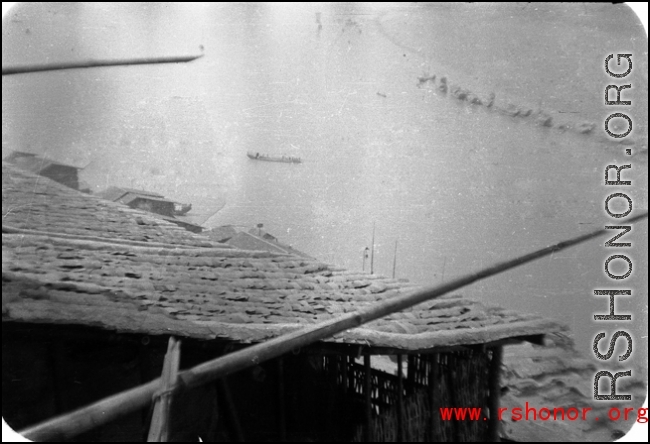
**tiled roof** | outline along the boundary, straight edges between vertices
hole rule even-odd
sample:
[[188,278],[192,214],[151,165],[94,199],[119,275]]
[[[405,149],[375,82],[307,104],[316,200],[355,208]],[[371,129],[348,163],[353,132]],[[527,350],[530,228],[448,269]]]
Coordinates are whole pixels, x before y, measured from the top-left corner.
[[120,243],[173,244],[179,247],[228,247],[211,240],[191,233],[176,225],[166,221],[155,215],[73,190],[44,177],[34,175],[3,162],[2,173],[2,193],[3,233],[7,225],[12,232],[27,230],[33,234],[48,233],[90,240],[102,240]]
[[[171,248],[167,246],[129,245],[23,232],[3,232],[3,321],[82,324],[123,331],[153,334],[173,334],[204,339],[220,338],[244,343],[257,342],[396,296],[412,289],[408,284],[367,274],[344,271],[313,260],[291,255],[223,248]],[[563,329],[559,324],[535,315],[525,315],[496,307],[490,307],[456,296],[449,296],[336,335],[331,341],[413,350],[441,346],[485,343],[511,337],[542,334]],[[121,210],[91,196],[73,193],[50,184],[34,184],[14,172],[9,175],[7,192],[3,167],[3,212],[15,226],[21,219],[28,222],[26,228],[45,230],[50,226],[43,221],[52,209],[59,228],[71,218],[79,228],[68,228],[73,233],[87,233],[81,230],[101,207],[100,217],[119,218]],[[27,212],[14,217],[5,208],[5,193],[13,197],[13,209]],[[130,233],[132,227],[126,222],[113,226]],[[22,210],[17,195],[27,203]]]

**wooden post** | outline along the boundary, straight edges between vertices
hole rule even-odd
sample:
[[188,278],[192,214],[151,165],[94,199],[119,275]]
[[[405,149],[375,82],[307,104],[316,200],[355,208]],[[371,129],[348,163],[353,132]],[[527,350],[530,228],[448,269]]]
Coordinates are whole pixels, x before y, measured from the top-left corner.
[[500,385],[500,374],[502,358],[502,346],[495,346],[492,350],[492,359],[489,368],[489,389],[488,406],[489,410],[488,431],[488,441],[495,442],[500,442],[500,423],[498,419],[498,412],[501,388]]
[[398,353],[397,358],[397,371],[398,375],[397,398],[397,442],[404,442],[403,412],[403,388],[404,390],[403,381],[403,363],[402,361],[403,355]]
[[365,418],[364,439],[367,443],[372,441],[372,429],[372,408],[371,389],[372,391],[371,382],[371,361],[370,363],[371,356],[367,353],[364,357],[364,385],[365,407]]
[[169,417],[173,384],[175,383],[177,376],[180,360],[180,341],[178,341],[172,336],[169,340],[167,353],[164,360],[162,378],[161,391],[154,394],[154,400],[155,404],[149,432],[147,442],[167,442],[169,437],[170,431]]
[[[610,234],[608,229],[601,229],[546,247],[516,258],[498,263],[485,269],[456,278],[444,283],[387,299],[350,313],[306,327],[230,354],[207,362],[180,373],[176,387],[194,387],[211,382],[222,377],[276,357],[395,312],[409,308],[426,301],[435,299],[443,295],[473,283],[605,234]],[[64,415],[58,416],[18,432],[25,437],[35,441],[51,439],[68,439],[99,425],[109,422],[121,416],[141,408],[149,403],[153,394],[160,389],[160,378],[146,384],[130,389]],[[648,217],[647,211],[626,220],[628,224]]]

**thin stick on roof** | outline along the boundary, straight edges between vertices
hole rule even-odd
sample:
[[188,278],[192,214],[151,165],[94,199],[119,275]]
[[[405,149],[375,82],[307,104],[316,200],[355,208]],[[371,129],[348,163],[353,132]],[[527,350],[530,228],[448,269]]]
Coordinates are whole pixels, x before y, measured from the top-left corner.
[[174,56],[148,57],[129,59],[110,59],[106,60],[96,59],[72,62],[66,62],[47,64],[4,66],[2,68],[2,76],[9,75],[39,72],[69,69],[133,65],[171,63],[183,63],[192,61],[202,57],[202,54],[194,54],[196,55]]
[[[280,356],[294,350],[390,314],[436,298],[480,280],[490,277],[545,256],[558,252],[610,232],[605,228],[597,230],[553,245],[513,259],[501,262],[477,272],[468,274],[445,283],[416,291],[380,302],[351,313],[298,330],[207,362],[180,373],[174,388],[196,387],[260,363]],[[37,441],[70,438],[99,425],[112,421],[120,416],[146,406],[151,401],[152,395],[162,386],[159,378],[148,383],[106,398],[91,405],[46,421],[18,432],[25,437]],[[626,220],[629,223],[648,218],[648,211]]]

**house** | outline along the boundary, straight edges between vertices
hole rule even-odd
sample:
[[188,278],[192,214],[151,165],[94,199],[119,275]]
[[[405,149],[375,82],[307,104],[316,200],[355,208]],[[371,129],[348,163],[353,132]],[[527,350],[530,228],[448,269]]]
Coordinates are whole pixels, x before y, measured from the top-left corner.
[[[187,368],[230,352],[413,290],[410,284],[373,275],[351,272],[296,255],[237,249],[194,234],[170,224],[153,223],[150,214],[76,192],[3,164],[3,263],[3,417],[18,430],[160,376],[168,335],[182,338],[181,368]],[[452,294],[347,331],[201,387],[183,392],[172,403],[172,440],[297,440],[354,441],[430,440],[451,441],[496,439],[498,426],[494,412],[501,392],[498,381],[503,344],[527,341],[540,342],[545,334],[565,329],[554,321],[483,304]],[[144,439],[151,414],[146,408],[74,438],[80,441]],[[486,421],[442,421],[436,411],[441,407],[482,406]],[[379,355],[395,355],[406,371],[395,375],[372,368],[372,359]]]
[[[568,413],[572,409],[590,409],[589,415],[593,418],[607,418],[612,404],[595,401],[593,397],[593,384],[594,376],[600,369],[599,363],[594,359],[582,353],[569,335],[560,332],[546,335],[543,345],[524,343],[506,347],[504,351],[504,369],[501,380],[502,390],[502,405],[512,409],[519,408],[525,411],[526,403],[538,410],[543,407],[551,406],[555,409],[562,409]],[[621,439],[632,426],[637,418],[637,414],[632,414],[626,420],[622,417],[616,421],[578,421],[558,418],[552,421],[517,420],[507,413],[503,418],[501,433],[504,440],[511,441],[530,441],[534,436],[545,442],[605,442]],[[633,399],[643,400],[647,392],[647,378],[621,378],[617,383],[617,393],[632,394]],[[610,372],[629,371],[629,364],[625,362],[616,362]],[[632,370],[636,375],[644,374],[647,369],[637,367]]]
[[173,217],[177,206],[175,202],[164,198],[164,196],[157,193],[147,191],[121,187],[110,187],[97,195],[108,200],[125,204],[132,208],[158,214],[169,217]]
[[80,190],[80,181],[78,176],[78,172],[81,168],[50,160],[36,154],[19,151],[14,151],[3,160],[15,165],[20,168],[42,176],[46,177],[73,189]]
[[193,218],[183,215],[176,215],[170,218],[164,218],[169,222],[173,223],[183,228],[188,231],[199,234],[203,232],[204,228],[200,225],[194,222]]
[[122,203],[132,208],[163,216],[164,220],[175,224],[193,233],[202,233],[203,227],[193,221],[191,217],[185,216],[191,209],[191,204],[182,204],[166,199],[163,195],[153,192],[123,187],[110,187],[97,195],[109,201]]
[[247,229],[243,227],[231,225],[216,227],[205,232],[206,236],[219,242],[225,243],[236,248],[251,250],[258,250],[284,254],[291,254],[310,259],[315,259],[310,256],[286,244],[282,243],[274,236],[262,230],[261,227]]
[[57,235],[72,238],[93,241],[102,241],[109,240],[114,243],[149,246],[181,248],[207,247],[212,248],[231,248],[228,246],[194,234],[154,214],[133,209],[120,203],[104,199],[97,195],[87,195],[63,186],[51,180],[38,179],[33,174],[3,162],[3,233],[12,232],[49,235],[52,227],[56,227]]

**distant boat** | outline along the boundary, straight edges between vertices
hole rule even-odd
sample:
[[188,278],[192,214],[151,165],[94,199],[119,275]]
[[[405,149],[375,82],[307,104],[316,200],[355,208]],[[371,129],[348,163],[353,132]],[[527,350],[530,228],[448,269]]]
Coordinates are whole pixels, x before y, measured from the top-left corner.
[[247,155],[250,159],[255,160],[265,161],[272,162],[295,163],[301,163],[301,158],[297,157],[287,156],[271,156],[263,154],[257,153],[248,152]]

